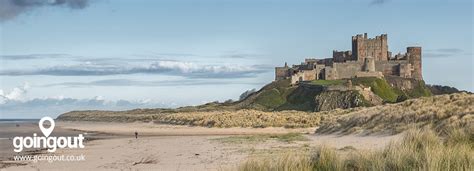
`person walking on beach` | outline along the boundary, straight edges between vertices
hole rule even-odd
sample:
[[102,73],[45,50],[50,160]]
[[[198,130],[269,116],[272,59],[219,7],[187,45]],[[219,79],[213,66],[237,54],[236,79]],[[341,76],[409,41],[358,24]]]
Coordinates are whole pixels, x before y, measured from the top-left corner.
[[138,137],[138,133],[139,132],[135,131],[135,136],[136,140]]

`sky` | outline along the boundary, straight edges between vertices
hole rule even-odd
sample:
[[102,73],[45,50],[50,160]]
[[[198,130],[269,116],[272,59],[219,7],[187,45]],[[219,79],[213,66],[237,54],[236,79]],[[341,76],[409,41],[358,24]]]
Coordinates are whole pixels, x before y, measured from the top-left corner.
[[405,53],[407,46],[423,46],[423,76],[426,83],[452,86],[462,90],[474,91],[473,68],[473,1],[466,0],[287,0],[75,0],[0,0],[0,118],[39,118],[47,115],[55,117],[62,113],[73,110],[99,109],[106,110],[121,110],[137,108],[176,107],[230,99],[237,100],[241,93],[250,89],[258,89],[274,79],[274,67],[285,63],[298,64],[306,58],[330,58],[333,50],[351,50],[351,36],[367,32],[370,38],[382,34],[388,34],[389,51]]

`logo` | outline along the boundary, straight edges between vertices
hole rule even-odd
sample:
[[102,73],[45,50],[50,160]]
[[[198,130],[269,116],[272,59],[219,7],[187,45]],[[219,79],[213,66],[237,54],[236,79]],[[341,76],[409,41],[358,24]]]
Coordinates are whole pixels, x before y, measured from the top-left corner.
[[[43,117],[39,122],[39,127],[42,132],[44,136],[38,136],[34,132],[32,137],[13,137],[13,146],[15,147],[14,152],[20,152],[24,149],[33,148],[47,148],[47,152],[55,152],[57,148],[84,148],[83,142],[84,138],[82,134],[80,134],[76,137],[49,137],[54,130],[55,124],[54,120],[50,117]],[[44,125],[44,121],[49,121],[50,127],[45,129]]]

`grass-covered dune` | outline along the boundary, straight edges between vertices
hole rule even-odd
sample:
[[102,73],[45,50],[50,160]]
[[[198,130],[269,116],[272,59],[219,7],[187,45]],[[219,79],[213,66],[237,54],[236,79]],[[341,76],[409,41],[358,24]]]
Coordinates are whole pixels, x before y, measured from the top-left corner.
[[323,120],[320,127],[316,133],[340,133],[345,134],[356,133],[371,134],[375,133],[394,134],[401,132],[412,126],[421,127],[432,127],[437,130],[442,130],[451,127],[459,127],[468,128],[474,133],[474,95],[465,93],[457,93],[455,94],[434,96],[408,100],[397,104],[389,104],[360,109],[340,115],[333,120]]
[[255,110],[242,109],[244,110],[229,111],[193,112],[154,113],[146,110],[144,110],[140,113],[115,112],[91,111],[83,111],[71,112],[63,114],[58,117],[59,120],[68,121],[88,121],[111,122],[134,122],[138,121],[143,122],[152,122],[165,124],[184,125],[210,127],[218,127],[222,128],[229,127],[251,127],[255,128],[274,127],[299,128],[312,127],[319,126],[321,119],[325,119],[330,117],[334,117],[343,113],[346,113],[353,110],[337,110],[329,112],[312,112],[290,111],[267,112]]
[[[272,127],[301,128],[308,127],[314,127],[319,125],[322,118],[328,117],[327,112],[323,113],[310,112],[292,111],[266,112],[255,110],[239,110],[237,111],[226,111],[204,112],[180,113],[170,114],[162,117],[159,122],[163,123],[185,125],[215,127],[253,127],[255,128]],[[345,111],[340,110],[332,112],[335,116],[341,112],[347,112]]]
[[340,154],[342,149],[335,149],[328,146],[323,146],[313,150],[309,150],[301,152],[288,151],[282,155],[264,158],[260,157],[250,158],[239,166],[237,170],[248,171],[258,170],[260,171],[281,170],[292,171],[290,170],[307,171],[313,170],[324,171],[363,170],[432,170],[440,171],[449,170],[470,170],[474,169],[474,134],[463,129],[449,129],[445,130],[446,134],[442,136],[429,129],[409,129],[400,142],[393,142],[381,150],[368,151],[353,149],[343,155]]

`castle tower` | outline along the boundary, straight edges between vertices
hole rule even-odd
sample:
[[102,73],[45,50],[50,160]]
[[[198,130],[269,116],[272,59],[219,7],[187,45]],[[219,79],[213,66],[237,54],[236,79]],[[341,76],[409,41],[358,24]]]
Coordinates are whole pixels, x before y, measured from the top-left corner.
[[352,59],[355,60],[361,61],[365,61],[364,58],[368,56],[373,56],[374,60],[381,61],[387,61],[388,59],[388,41],[387,34],[382,34],[379,36],[374,37],[376,38],[369,38],[367,37],[367,33],[364,33],[364,35],[360,34],[357,35],[352,37]]
[[352,60],[356,60],[363,61],[366,53],[365,48],[366,50],[364,42],[366,37],[362,37],[364,36],[361,34],[359,34],[355,36],[352,36]]
[[421,55],[422,51],[421,47],[407,47],[407,57],[408,61],[411,65],[413,68],[412,74],[412,78],[419,80],[420,80],[424,79],[422,77],[422,57]]

